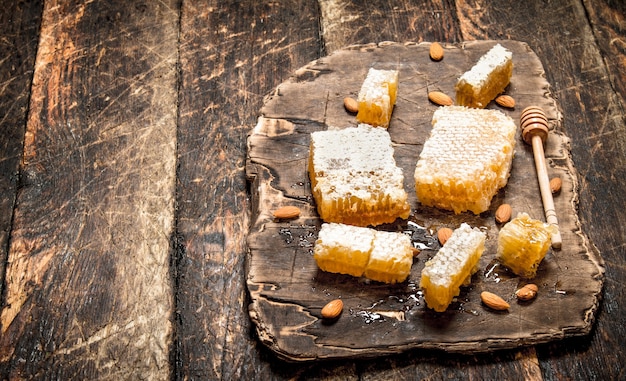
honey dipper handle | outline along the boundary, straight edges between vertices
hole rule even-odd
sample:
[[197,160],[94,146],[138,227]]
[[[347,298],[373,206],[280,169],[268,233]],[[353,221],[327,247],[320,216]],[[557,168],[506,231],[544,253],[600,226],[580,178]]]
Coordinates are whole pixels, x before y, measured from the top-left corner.
[[562,245],[562,241],[551,190],[549,184],[549,180],[543,147],[543,142],[540,136],[536,135],[532,137],[532,144],[534,157],[543,205],[546,217],[546,221],[557,228],[557,232],[552,235],[552,247],[555,249],[560,249]]

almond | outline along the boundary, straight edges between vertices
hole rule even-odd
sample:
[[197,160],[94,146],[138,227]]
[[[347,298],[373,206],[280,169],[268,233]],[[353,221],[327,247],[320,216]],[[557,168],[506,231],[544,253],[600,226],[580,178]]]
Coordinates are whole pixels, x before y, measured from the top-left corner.
[[506,301],[499,296],[495,294],[490,292],[485,291],[481,293],[481,299],[484,304],[488,307],[492,309],[500,311],[506,310],[511,306]]
[[449,228],[445,227],[444,228],[440,228],[437,233],[437,236],[439,241],[441,245],[445,245],[446,241],[449,239],[453,232],[453,230]]
[[296,218],[300,216],[300,210],[298,207],[294,206],[284,206],[275,210],[273,213],[274,218],[281,220],[286,219],[292,219]]
[[341,313],[343,309],[343,301],[340,299],[335,299],[325,305],[321,310],[321,314],[324,319],[334,319],[338,317]]
[[529,283],[519,289],[515,292],[516,297],[520,300],[524,301],[528,301],[533,299],[537,296],[538,289],[537,285],[530,283]]
[[495,218],[498,223],[504,223],[508,222],[511,218],[512,213],[512,209],[510,205],[508,204],[503,204],[498,207],[498,208],[495,213]]
[[443,59],[444,53],[443,47],[437,42],[433,42],[430,47],[429,53],[432,60],[437,61],[441,61],[439,60]]
[[436,91],[432,91],[428,93],[428,97],[430,101],[438,105],[443,106],[449,106],[453,105],[453,101],[452,100],[449,96],[442,92]]
[[411,249],[413,257],[417,257],[421,252],[421,250],[417,248],[413,247],[411,247]]
[[358,111],[358,101],[353,98],[349,97],[345,97],[344,100],[344,106],[347,111],[351,113],[357,113]]
[[514,108],[515,106],[515,99],[508,95],[501,95],[495,98],[495,102],[499,105],[506,108]]
[[559,192],[561,189],[562,183],[562,179],[561,181],[560,177],[554,177],[549,181],[549,185],[552,193],[554,194]]

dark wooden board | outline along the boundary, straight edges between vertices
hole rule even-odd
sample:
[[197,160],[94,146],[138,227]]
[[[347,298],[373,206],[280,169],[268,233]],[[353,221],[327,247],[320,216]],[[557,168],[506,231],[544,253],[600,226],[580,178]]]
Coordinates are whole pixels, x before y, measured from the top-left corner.
[[[427,91],[438,90],[452,94],[456,79],[496,42],[476,41],[447,47],[443,62],[433,62],[428,57],[428,44],[407,44],[387,43],[355,46],[337,51],[298,70],[266,99],[259,122],[249,137],[247,173],[252,183],[251,189],[255,214],[249,237],[248,287],[251,297],[250,313],[262,341],[279,355],[292,360],[363,357],[399,352],[412,348],[428,348],[470,353],[522,346],[587,334],[592,327],[602,288],[604,270],[599,254],[593,250],[580,225],[577,214],[576,172],[569,155],[569,139],[558,131],[562,119],[538,58],[524,42],[498,41],[514,52],[515,69],[507,93],[515,98],[518,106],[513,110],[502,110],[517,121],[521,110],[528,105],[541,105],[546,112],[554,129],[546,145],[550,175],[563,178],[563,189],[555,200],[563,238],[563,250],[548,252],[534,281],[540,286],[540,296],[530,304],[515,303],[513,293],[522,281],[493,262],[499,226],[494,223],[493,212],[503,202],[511,204],[515,212],[523,211],[538,219],[544,219],[531,150],[519,139],[508,185],[494,197],[490,210],[479,216],[466,213],[459,215],[420,206],[414,195],[412,173],[422,145],[428,134],[434,105],[427,100]],[[428,246],[415,261],[408,281],[399,285],[386,285],[319,271],[312,257],[312,249],[320,224],[311,196],[306,168],[310,132],[333,126],[355,126],[354,116],[345,112],[341,101],[346,95],[355,97],[369,66],[400,69],[399,95],[389,131],[396,146],[395,157],[405,174],[405,188],[409,194],[412,207],[410,221],[426,228],[420,240]],[[488,235],[487,248],[472,284],[444,314],[437,314],[425,308],[417,286],[423,263],[439,249],[431,235],[440,226],[456,227],[462,222],[484,227]],[[512,302],[509,313],[494,313],[481,306],[479,295],[484,290],[496,292]],[[333,324],[324,324],[320,319],[320,308],[332,298],[343,298],[345,305],[343,316]],[[281,205],[297,205],[304,211],[301,219],[289,222],[274,222],[270,212]],[[399,221],[385,229],[408,230],[407,222]]]
[[557,127],[570,138],[572,160],[577,170],[578,214],[586,233],[602,255],[606,270],[603,288],[603,302],[592,335],[537,346],[537,358],[544,377],[558,379],[624,379],[624,328],[626,324],[623,281],[626,277],[626,214],[622,212],[626,206],[623,189],[626,182],[626,121],[624,113],[626,106],[621,90],[626,82],[626,71],[619,69],[625,60],[623,19],[626,3],[618,0],[595,0],[560,2],[551,6],[539,1],[524,2],[479,0],[458,1],[457,11],[465,40],[504,37],[526,41],[541,59],[562,115],[562,123]]
[[38,35],[43,4],[40,0],[32,2],[19,2],[3,3],[3,10],[0,14],[0,45],[0,167],[0,296],[4,287],[3,277],[7,258],[7,248],[12,217],[19,177],[19,165],[23,149],[25,127],[26,123],[30,88],[37,49]]
[[626,32],[625,24],[626,20],[626,2],[618,0],[584,0],[585,10],[589,16],[593,33],[597,38],[598,47],[602,53],[602,57],[606,60],[606,68],[608,72],[608,76],[615,90],[614,94],[619,97],[622,104],[626,104],[626,84],[624,80],[624,73],[626,73],[626,60],[623,58],[626,53],[624,35]]
[[177,81],[178,3],[174,1],[136,3],[97,1],[84,3],[47,1],[44,5],[34,70],[20,171],[20,181],[12,223],[6,271],[6,286],[0,317],[0,374],[2,379],[170,379],[169,350],[173,329],[170,319],[173,303],[169,266],[170,242],[174,220],[176,124]]
[[176,334],[172,350],[176,366],[176,379],[238,380],[243,379],[271,379],[271,371],[263,357],[262,347],[253,336],[248,314],[244,272],[245,252],[245,238],[249,224],[250,207],[244,169],[245,165],[246,137],[266,94],[290,75],[291,71],[318,57],[319,47],[317,3],[308,1],[267,2],[231,1],[184,1],[181,10],[179,115],[177,141],[177,206],[175,248],[172,266],[175,270]]

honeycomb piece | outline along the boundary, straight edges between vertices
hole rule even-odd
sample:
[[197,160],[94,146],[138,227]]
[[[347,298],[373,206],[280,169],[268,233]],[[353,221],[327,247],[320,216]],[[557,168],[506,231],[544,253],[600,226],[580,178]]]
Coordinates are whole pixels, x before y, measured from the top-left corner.
[[314,258],[319,268],[323,271],[346,274],[358,277],[363,275],[372,280],[389,283],[396,283],[404,281],[409,275],[412,262],[412,254],[410,238],[401,233],[378,231],[370,228],[334,223],[323,223],[314,247]]
[[365,269],[364,276],[372,280],[388,283],[399,283],[404,281],[409,275],[413,261],[413,256],[411,248],[411,241],[409,236],[399,233],[376,231],[368,263]]
[[396,166],[390,137],[387,130],[362,124],[357,127],[334,130],[321,131],[312,133],[309,160],[309,174],[312,186],[312,191],[320,217],[326,222],[335,222],[361,226],[376,225],[393,222],[398,218],[408,219],[410,208],[407,194],[403,186],[403,174],[401,169]]
[[498,189],[505,186],[507,182],[514,152],[516,127],[514,120],[497,110],[474,109],[461,106],[443,106],[436,110],[432,118],[433,128],[429,137],[425,143],[417,163],[414,175],[417,198],[424,205],[453,211],[457,214],[469,210],[476,214],[486,211]]
[[358,103],[358,112],[356,118],[358,122],[380,127],[388,128],[392,112],[395,104],[398,84],[398,71],[394,70],[381,70],[370,68],[365,80],[362,85],[357,99]]
[[519,213],[515,218],[502,227],[498,235],[498,244],[496,258],[505,266],[517,275],[526,278],[534,278],[539,265],[545,256],[551,244],[551,236],[558,231],[555,226],[533,219],[527,213]]
[[326,224],[325,222],[322,226],[314,246],[314,257],[319,268],[328,272],[346,274],[358,277],[362,276],[368,262],[373,240],[376,230],[335,223]]
[[478,62],[468,71],[463,74],[459,79],[455,87],[456,91],[456,101],[458,105],[476,108],[483,108],[487,106],[489,102],[504,90],[509,83],[512,75],[513,65],[511,52],[497,43],[493,48],[480,58]]
[[460,227],[456,229],[446,243],[433,258],[426,262],[424,269],[422,270],[420,283],[427,306],[437,312],[445,311],[454,297],[459,295],[461,286],[466,286],[470,284],[472,274],[477,271],[480,258],[485,249],[486,234],[476,228],[472,228],[464,222]]

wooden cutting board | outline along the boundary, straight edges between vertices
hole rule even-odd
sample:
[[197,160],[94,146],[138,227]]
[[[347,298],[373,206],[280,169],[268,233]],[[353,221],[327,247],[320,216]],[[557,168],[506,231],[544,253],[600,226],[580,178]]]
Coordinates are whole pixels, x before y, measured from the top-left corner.
[[[281,357],[296,361],[330,358],[362,358],[421,348],[470,353],[535,344],[589,333],[600,301],[604,270],[601,258],[585,236],[577,215],[577,176],[569,154],[569,145],[557,104],[551,95],[541,62],[527,44],[515,41],[474,41],[445,47],[445,58],[438,63],[429,59],[429,43],[387,43],[353,46],[334,52],[299,69],[266,98],[257,124],[249,135],[246,172],[250,182],[253,216],[248,238],[247,283],[250,299],[250,314],[260,340]],[[517,101],[516,109],[504,109],[492,102],[487,108],[499,109],[519,123],[520,112],[528,105],[539,105],[546,111],[552,129],[545,147],[550,177],[559,176],[563,181],[562,191],[554,197],[563,240],[562,250],[549,250],[533,282],[539,286],[539,296],[532,302],[518,303],[513,293],[527,281],[513,275],[494,261],[499,225],[495,223],[494,214],[499,204],[509,203],[515,212],[526,212],[533,218],[545,220],[531,149],[518,137],[511,175],[507,186],[493,198],[490,210],[477,216],[467,212],[459,215],[419,205],[414,191],[413,174],[418,157],[431,129],[431,117],[437,106],[429,102],[427,93],[436,89],[454,97],[454,85],[461,74],[470,69],[480,57],[498,42],[513,52],[514,72],[506,92]],[[412,210],[410,219],[376,228],[410,233],[421,253],[416,257],[408,280],[394,286],[343,275],[323,272],[317,268],[312,253],[321,223],[312,198],[307,170],[310,133],[332,126],[345,127],[356,125],[355,117],[343,108],[343,99],[347,96],[356,97],[369,67],[399,70],[398,98],[388,130],[394,143],[396,161],[403,169]],[[435,237],[438,227],[457,228],[464,221],[487,232],[486,250],[470,286],[465,288],[444,314],[426,308],[418,285],[423,265],[440,247]],[[497,293],[512,304],[508,312],[495,312],[482,305],[479,296],[483,290]],[[329,324],[321,319],[320,310],[329,300],[343,299],[344,309],[340,318]],[[284,205],[296,205],[303,211],[299,219],[288,221],[274,221],[272,211]]]

